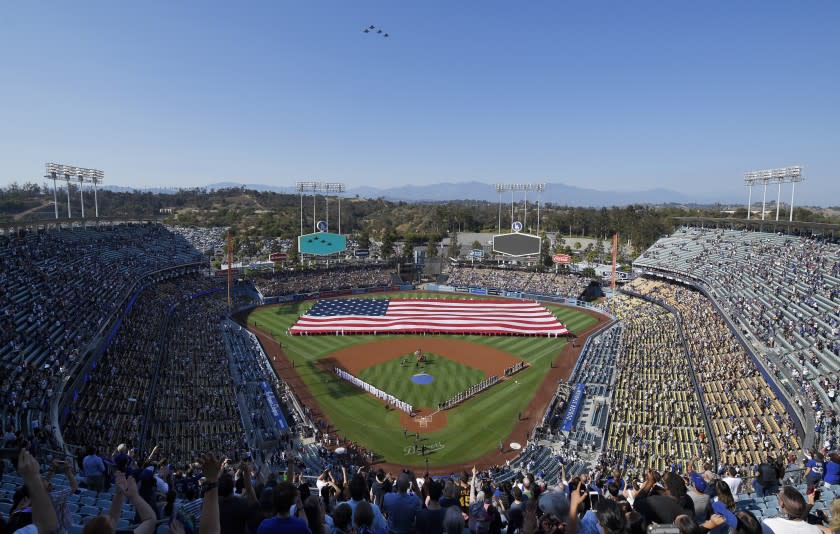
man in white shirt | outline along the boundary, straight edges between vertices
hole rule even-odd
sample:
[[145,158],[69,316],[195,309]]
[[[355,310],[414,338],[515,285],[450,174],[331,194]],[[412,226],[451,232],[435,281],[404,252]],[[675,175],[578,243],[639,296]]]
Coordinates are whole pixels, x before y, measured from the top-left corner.
[[744,480],[737,476],[737,471],[734,467],[730,466],[726,471],[726,475],[721,479],[728,485],[733,496],[737,499],[738,493]]
[[797,490],[790,486],[783,486],[778,494],[779,505],[782,513],[779,517],[767,518],[762,521],[762,530],[763,534],[821,534],[822,530],[815,525],[811,525],[805,521],[807,514],[807,509],[805,500],[801,494]]

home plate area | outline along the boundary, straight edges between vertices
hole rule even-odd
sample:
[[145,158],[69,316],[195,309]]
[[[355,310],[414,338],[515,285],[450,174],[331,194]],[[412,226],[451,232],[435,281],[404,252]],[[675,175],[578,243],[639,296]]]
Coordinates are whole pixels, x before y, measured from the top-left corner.
[[450,339],[414,338],[389,339],[349,346],[330,355],[330,363],[343,371],[339,376],[401,412],[401,423],[408,432],[432,432],[446,427],[446,411],[490,388],[495,384],[524,368],[527,364],[509,353],[479,344]]

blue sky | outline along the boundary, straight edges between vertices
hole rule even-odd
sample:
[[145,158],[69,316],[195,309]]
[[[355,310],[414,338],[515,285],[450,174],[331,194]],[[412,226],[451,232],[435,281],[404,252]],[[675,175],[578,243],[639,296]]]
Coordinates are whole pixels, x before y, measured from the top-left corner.
[[[705,1],[699,2],[565,2],[345,1],[329,2],[8,2],[0,5],[0,184],[41,177],[45,160],[104,169],[108,183],[141,187],[206,184],[224,180],[284,186],[305,178],[345,182],[349,187],[465,181],[548,181],[609,190],[635,190],[658,187],[745,201],[743,171],[800,164],[809,180],[798,189],[798,198],[813,203],[840,205],[840,2]],[[360,32],[369,23],[386,29],[390,38]]]

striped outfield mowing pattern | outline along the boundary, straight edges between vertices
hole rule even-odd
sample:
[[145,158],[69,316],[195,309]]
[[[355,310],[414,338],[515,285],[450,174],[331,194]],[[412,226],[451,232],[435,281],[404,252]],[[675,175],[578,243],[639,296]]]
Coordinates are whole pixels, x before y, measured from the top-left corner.
[[[257,322],[260,328],[273,334],[285,352],[297,364],[297,370],[329,418],[350,439],[380,453],[386,460],[405,465],[423,466],[423,458],[406,454],[405,444],[397,410],[385,411],[381,404],[355,387],[320,370],[313,362],[349,345],[373,342],[394,337],[385,335],[325,336],[288,336],[285,331],[315,302],[302,302],[258,309],[248,316],[248,323]],[[448,423],[446,428],[423,436],[427,443],[438,441],[446,445],[429,456],[430,466],[469,461],[498,446],[499,440],[509,434],[516,422],[518,413],[526,407],[549,368],[550,364],[566,342],[564,338],[457,335],[450,338],[485,345],[506,351],[529,363],[530,367],[516,376],[516,380],[504,381],[454,409],[447,411]],[[597,323],[594,318],[576,309],[549,305],[550,309],[571,332],[579,332]],[[463,298],[464,294],[449,294],[422,292],[402,292],[389,295],[400,298]]]
[[[433,408],[484,379],[484,373],[476,369],[434,354],[428,355],[431,361],[415,366],[414,354],[408,354],[403,357],[410,361],[404,366],[400,365],[401,357],[363,370],[359,375],[361,379],[415,407],[428,407]],[[413,374],[424,372],[433,376],[435,380],[429,384],[416,384],[411,379]]]

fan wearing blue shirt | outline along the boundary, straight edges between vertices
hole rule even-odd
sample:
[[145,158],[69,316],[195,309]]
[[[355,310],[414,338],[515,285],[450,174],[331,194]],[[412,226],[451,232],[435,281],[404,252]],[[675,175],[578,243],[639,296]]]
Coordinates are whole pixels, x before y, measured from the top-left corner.
[[413,529],[416,514],[422,507],[420,499],[415,495],[407,493],[411,484],[409,475],[406,473],[401,473],[396,484],[397,492],[386,494],[383,501],[383,509],[388,516],[387,521],[388,531],[395,534],[407,534]]
[[300,503],[298,491],[294,485],[287,481],[280,481],[273,490],[273,498],[276,515],[261,522],[257,530],[257,534],[312,534],[305,520],[291,516],[290,511],[293,504],[297,502],[296,513],[303,513],[303,507]]

